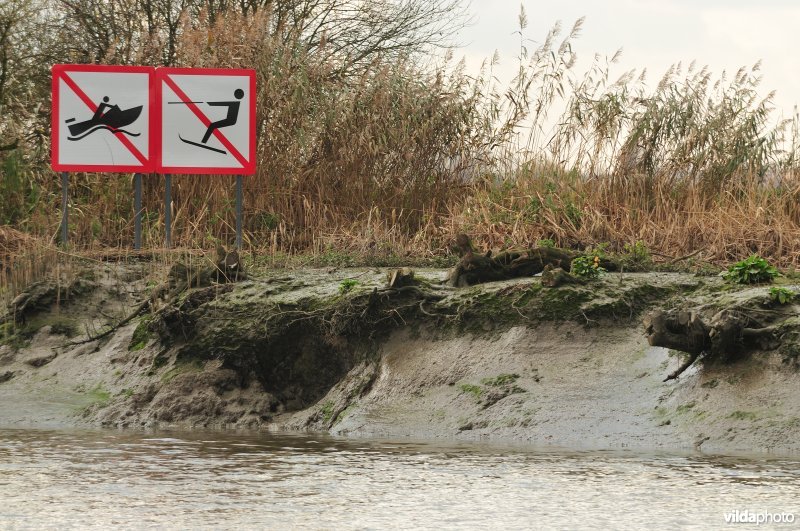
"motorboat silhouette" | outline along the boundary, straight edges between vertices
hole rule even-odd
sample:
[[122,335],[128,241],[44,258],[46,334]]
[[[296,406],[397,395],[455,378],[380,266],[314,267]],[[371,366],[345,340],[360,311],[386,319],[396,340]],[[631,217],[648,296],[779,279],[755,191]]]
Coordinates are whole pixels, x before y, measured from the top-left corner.
[[[69,140],[79,140],[98,130],[103,129],[111,131],[113,133],[122,133],[132,136],[139,136],[141,133],[132,133],[121,129],[137,120],[141,113],[143,106],[139,106],[124,110],[115,105],[101,104],[94,116],[91,119],[69,125],[68,127],[71,137],[68,137]],[[67,123],[74,121],[74,118],[66,121]],[[104,107],[107,108],[107,111],[103,113]]]

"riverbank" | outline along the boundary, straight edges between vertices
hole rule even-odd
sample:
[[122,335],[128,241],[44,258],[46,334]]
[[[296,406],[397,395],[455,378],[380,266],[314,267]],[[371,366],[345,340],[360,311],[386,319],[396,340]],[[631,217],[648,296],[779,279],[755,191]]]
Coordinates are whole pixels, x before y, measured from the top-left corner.
[[446,270],[416,270],[414,285],[387,287],[387,269],[367,268],[252,271],[248,280],[189,289],[173,300],[151,300],[157,311],[139,316],[100,339],[77,344],[117,323],[154,295],[153,265],[133,262],[96,265],[72,272],[71,280],[62,279],[54,304],[45,304],[12,329],[6,327],[0,357],[0,423],[4,426],[51,426],[96,425],[119,427],[167,426],[326,431],[341,435],[507,441],[575,447],[610,448],[622,447],[785,452],[800,452],[800,373],[791,346],[749,353],[731,361],[695,365],[673,382],[662,380],[683,362],[681,353],[648,345],[641,318],[652,309],[729,305],[731,300],[748,300],[769,312],[768,287],[737,289],[724,286],[719,278],[677,273],[610,273],[589,284],[544,288],[537,276],[460,288],[445,286]]

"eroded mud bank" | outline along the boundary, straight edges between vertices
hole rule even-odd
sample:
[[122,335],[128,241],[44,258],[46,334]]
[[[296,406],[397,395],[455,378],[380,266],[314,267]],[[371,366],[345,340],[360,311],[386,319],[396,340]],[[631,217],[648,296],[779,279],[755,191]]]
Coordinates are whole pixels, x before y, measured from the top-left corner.
[[[415,284],[388,289],[386,269],[287,270],[252,273],[247,281],[188,289],[169,300],[151,299],[146,312],[98,340],[75,344],[101,333],[147,301],[154,291],[148,268],[138,265],[111,264],[89,270],[61,287],[56,306],[45,295],[21,322],[5,324],[0,356],[0,425],[86,424],[116,426],[180,425],[329,431],[340,434],[498,439],[571,446],[701,448],[705,450],[800,451],[800,383],[792,306],[775,307],[762,287],[731,291],[716,278],[666,273],[610,274],[587,284],[545,288],[536,276],[457,289],[445,286],[445,270],[415,271]],[[731,359],[700,362],[672,382],[662,380],[683,362],[681,353],[648,346],[641,319],[652,310],[691,308],[709,312],[736,303],[757,312],[780,313],[780,344],[774,350],[745,352]]]

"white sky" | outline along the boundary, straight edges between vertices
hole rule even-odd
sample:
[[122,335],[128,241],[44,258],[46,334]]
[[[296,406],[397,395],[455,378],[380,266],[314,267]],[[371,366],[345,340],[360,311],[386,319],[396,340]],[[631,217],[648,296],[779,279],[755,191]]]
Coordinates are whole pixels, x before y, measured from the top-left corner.
[[474,21],[459,37],[464,46],[457,52],[466,58],[468,67],[475,69],[496,50],[500,53],[501,67],[507,73],[500,78],[506,83],[513,75],[519,50],[518,19],[520,4],[524,5],[529,24],[524,33],[530,50],[536,48],[556,21],[562,21],[562,35],[567,33],[577,18],[586,17],[582,33],[573,47],[580,60],[579,67],[586,64],[596,53],[611,57],[618,48],[623,48],[622,58],[612,72],[612,81],[627,70],[647,68],[647,84],[651,87],[656,85],[669,66],[680,61],[687,65],[694,59],[700,65],[708,65],[716,78],[725,70],[731,75],[743,66],[749,67],[762,59],[760,92],[764,96],[775,89],[776,116],[790,117],[796,104],[800,103],[800,0],[522,0],[472,0],[470,8]]

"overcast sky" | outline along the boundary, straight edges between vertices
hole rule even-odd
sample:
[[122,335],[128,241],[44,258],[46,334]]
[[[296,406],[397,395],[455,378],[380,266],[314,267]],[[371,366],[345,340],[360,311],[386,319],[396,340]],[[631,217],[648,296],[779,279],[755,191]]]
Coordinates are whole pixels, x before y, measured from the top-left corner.
[[632,69],[648,68],[648,86],[655,86],[670,65],[681,61],[687,64],[693,60],[709,66],[715,74],[726,70],[730,75],[743,66],[751,66],[761,58],[763,80],[761,86],[763,95],[774,89],[776,110],[789,118],[794,106],[800,102],[800,0],[522,0],[472,0],[470,9],[474,23],[461,33],[462,51],[469,66],[475,68],[496,50],[500,53],[501,63],[507,74],[504,81],[513,75],[515,60],[519,50],[518,19],[520,4],[524,5],[528,19],[525,37],[533,41],[528,48],[535,48],[555,22],[561,20],[565,34],[580,16],[586,16],[583,31],[574,48],[584,65],[597,53],[610,56],[619,48],[624,49],[616,74]]

